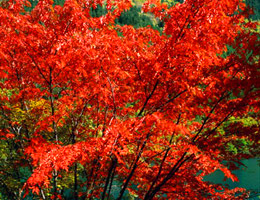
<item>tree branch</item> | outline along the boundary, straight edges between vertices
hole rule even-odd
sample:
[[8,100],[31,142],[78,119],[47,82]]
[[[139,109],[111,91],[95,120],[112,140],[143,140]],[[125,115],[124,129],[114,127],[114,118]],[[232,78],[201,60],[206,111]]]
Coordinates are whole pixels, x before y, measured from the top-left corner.
[[138,117],[140,117],[142,114],[149,100],[152,96],[154,92],[155,91],[157,86],[159,82],[159,80],[157,80],[154,86],[152,91],[148,97],[147,97],[145,102],[143,106],[137,116]]

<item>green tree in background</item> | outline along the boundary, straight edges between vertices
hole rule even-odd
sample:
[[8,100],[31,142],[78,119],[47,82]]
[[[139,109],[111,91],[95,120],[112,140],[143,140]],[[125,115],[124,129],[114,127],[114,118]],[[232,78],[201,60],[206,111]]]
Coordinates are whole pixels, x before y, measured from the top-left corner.
[[92,17],[99,17],[106,14],[107,13],[107,9],[106,8],[99,5],[94,9],[94,8],[91,9],[90,14]]
[[145,14],[141,12],[141,7],[133,6],[130,10],[123,12],[120,17],[115,22],[121,25],[132,25],[134,28],[145,27],[149,25],[153,28],[157,29],[159,28],[157,24],[157,22],[152,15]]
[[259,20],[260,18],[260,1],[258,0],[247,0],[246,3],[253,8],[254,14],[249,17],[253,20]]

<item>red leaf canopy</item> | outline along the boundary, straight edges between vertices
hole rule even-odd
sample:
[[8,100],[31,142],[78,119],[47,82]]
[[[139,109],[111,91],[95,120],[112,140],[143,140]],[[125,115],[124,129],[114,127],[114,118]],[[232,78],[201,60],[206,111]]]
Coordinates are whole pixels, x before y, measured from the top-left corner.
[[[222,160],[242,158],[240,154],[231,158],[225,147],[228,141],[237,137],[255,141],[256,129],[248,129],[236,136],[236,129],[231,129],[230,133],[220,133],[219,129],[231,116],[243,117],[254,111],[256,119],[259,106],[259,54],[259,34],[254,30],[256,23],[246,23],[242,15],[247,11],[240,0],[187,0],[170,8],[165,4],[158,1],[147,1],[143,6],[143,11],[152,13],[165,24],[162,34],[148,27],[135,29],[131,26],[119,26],[114,22],[124,10],[131,8],[131,2],[126,0],[98,1],[66,0],[64,6],[53,6],[52,0],[41,0],[31,12],[25,12],[24,7],[26,1],[21,0],[2,2],[0,9],[0,48],[1,110],[8,126],[3,129],[3,134],[9,134],[9,138],[18,140],[22,145],[20,150],[26,155],[33,172],[23,188],[39,194],[51,190],[54,199],[61,198],[62,192],[57,185],[68,175],[74,173],[74,190],[75,200],[80,197],[103,199],[111,197],[111,188],[116,182],[121,184],[120,191],[115,198],[122,199],[126,190],[142,199],[235,199],[234,194],[244,190],[240,189],[230,190],[224,187],[219,191],[219,186],[202,181],[204,175],[211,173],[218,169],[222,170],[229,179],[236,180],[235,176],[222,164]],[[96,18],[90,17],[90,9],[102,4],[108,8],[107,14]],[[86,177],[79,187],[78,175]],[[233,48],[233,52],[227,51],[227,46]]]

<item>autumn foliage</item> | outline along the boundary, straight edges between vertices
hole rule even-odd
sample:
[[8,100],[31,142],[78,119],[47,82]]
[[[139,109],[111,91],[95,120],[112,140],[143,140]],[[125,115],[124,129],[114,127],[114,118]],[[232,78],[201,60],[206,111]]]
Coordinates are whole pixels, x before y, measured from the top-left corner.
[[[243,22],[248,10],[241,0],[187,0],[170,8],[165,4],[155,0],[144,2],[143,12],[151,12],[159,20],[165,22],[162,34],[148,27],[135,29],[131,26],[119,26],[114,23],[121,13],[131,7],[131,2],[127,0],[100,1],[66,0],[63,6],[53,5],[53,0],[42,0],[29,12],[25,8],[30,7],[30,3],[23,0],[0,1],[0,74],[1,84],[0,105],[1,111],[0,138],[13,147],[18,156],[11,164],[16,168],[28,168],[32,174],[14,195],[13,199],[33,194],[33,199],[63,199],[65,189],[70,191],[74,199],[127,199],[136,198],[149,200],[155,199],[242,199],[247,195],[244,190],[239,188],[231,189],[203,181],[204,176],[220,169],[228,179],[237,180],[223,161],[236,161],[249,155],[242,154],[232,155],[226,148],[228,142],[243,138],[251,142],[252,147],[256,146],[258,129],[254,126],[245,128],[238,124],[229,126],[228,132],[219,131],[222,125],[232,116],[236,118],[250,116],[257,119],[259,108],[259,36],[255,29],[258,24],[251,22]],[[106,6],[108,13],[100,17],[90,17],[90,10],[98,5]],[[5,171],[1,171],[1,177],[8,176]]]

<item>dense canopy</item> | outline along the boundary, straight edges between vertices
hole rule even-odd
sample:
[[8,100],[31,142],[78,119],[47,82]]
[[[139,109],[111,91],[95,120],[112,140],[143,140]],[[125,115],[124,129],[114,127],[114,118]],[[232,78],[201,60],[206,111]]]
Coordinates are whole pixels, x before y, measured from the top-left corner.
[[[229,178],[235,181],[236,177],[229,171],[234,168],[234,162],[256,155],[259,114],[259,35],[256,22],[246,21],[248,11],[242,0],[186,0],[171,7],[156,0],[148,0],[143,5],[143,12],[153,13],[154,17],[163,22],[164,26],[162,33],[149,27],[135,28],[130,25],[121,26],[115,23],[123,12],[132,6],[129,0],[102,1],[98,0],[66,0],[63,6],[53,4],[53,0],[40,0],[36,6],[29,12],[30,2],[22,0],[0,1],[0,102],[1,114],[0,131],[2,155],[7,155],[0,166],[0,177],[2,188],[1,193],[12,199],[20,199],[27,195],[32,199],[135,199],[241,199],[248,195],[242,188],[231,189],[203,181],[203,177],[219,169]],[[227,148],[231,144],[236,146],[242,140],[249,145],[249,152],[242,151],[240,145],[236,154]],[[91,11],[98,6],[105,7],[107,12],[100,16],[91,17]],[[249,119],[253,122],[246,126],[242,119]]]

